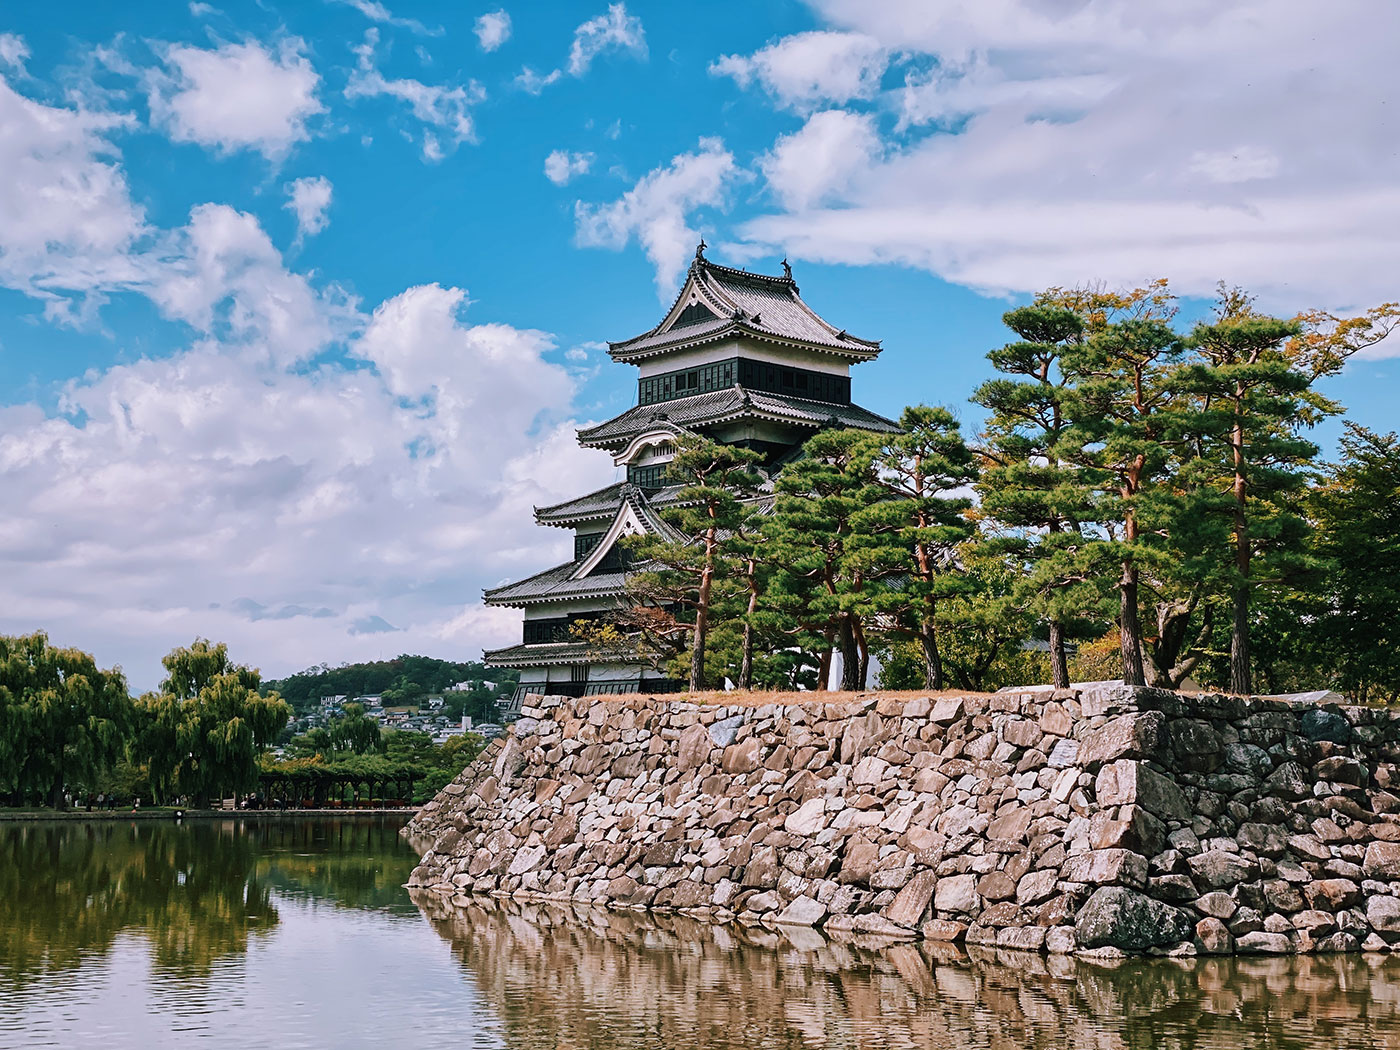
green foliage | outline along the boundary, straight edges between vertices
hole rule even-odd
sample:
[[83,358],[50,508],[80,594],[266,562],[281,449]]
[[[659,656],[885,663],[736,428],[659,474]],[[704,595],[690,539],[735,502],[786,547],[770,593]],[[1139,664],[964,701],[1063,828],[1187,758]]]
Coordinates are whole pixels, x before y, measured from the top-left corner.
[[743,531],[750,509],[746,502],[753,497],[762,481],[756,469],[764,457],[753,451],[692,436],[682,436],[666,472],[668,480],[681,486],[672,504],[661,512],[670,533],[650,533],[629,540],[628,554],[643,567],[628,580],[634,604],[663,614],[652,618],[651,629],[688,653],[688,678],[692,689],[705,688],[707,642],[714,614],[739,600],[731,569],[735,552],[728,540]]
[[119,758],[133,719],[133,708],[120,670],[99,670],[92,656],[77,649],[54,647],[41,632],[20,637],[0,636],[0,789],[15,794],[46,793],[56,809],[62,807],[65,785],[87,784]]
[[767,601],[794,624],[802,642],[809,645],[819,637],[824,651],[834,642],[842,655],[842,689],[864,689],[869,659],[864,617],[868,596],[864,594],[869,579],[855,539],[859,528],[858,513],[884,497],[869,450],[870,434],[852,428],[821,431],[805,444],[802,457],[787,465],[778,476],[773,513],[764,526],[765,558],[774,567]]
[[1094,493],[1084,470],[1065,460],[1060,446],[1071,424],[1066,405],[1071,383],[1062,358],[1085,340],[1090,321],[1071,308],[1046,304],[1009,311],[1002,320],[1021,338],[987,355],[1002,376],[981,384],[971,399],[989,410],[981,453],[982,469],[978,492],[987,526],[982,538],[992,552],[999,552],[1019,568],[1015,589],[1021,604],[1046,626],[1053,683],[1062,688],[1070,683],[1065,643],[1100,617],[1106,581],[1095,566],[1098,537],[1090,531],[1096,516]]
[[[443,693],[451,686],[463,681],[517,682],[518,671],[489,668],[479,662],[453,662],[424,656],[403,654],[392,660],[347,664],[334,668],[324,665],[314,666],[284,679],[266,682],[263,690],[278,693],[302,716],[316,707],[323,696],[385,695],[386,702],[412,704],[426,695]],[[486,709],[498,693],[476,688],[466,695],[450,694],[444,710],[451,718],[460,718],[464,713],[483,718],[491,713]]]
[[291,708],[275,692],[264,696],[259,692],[260,678],[257,671],[229,661],[226,644],[197,639],[189,648],[176,648],[162,660],[168,674],[157,693],[144,695],[137,702],[138,732],[132,747],[133,757],[148,765],[152,786],[160,796],[189,795],[200,805],[224,794],[251,791],[257,783],[259,753],[274,741],[291,716]]
[[867,581],[855,607],[865,619],[883,625],[887,635],[917,639],[923,656],[925,687],[936,690],[944,687],[938,620],[942,603],[964,592],[965,576],[955,557],[958,547],[972,536],[976,528],[969,516],[972,500],[954,493],[968,488],[978,476],[973,456],[961,437],[958,423],[946,409],[915,405],[902,412],[899,434],[866,438],[861,469],[868,463],[874,479],[873,498],[853,515],[848,572]]

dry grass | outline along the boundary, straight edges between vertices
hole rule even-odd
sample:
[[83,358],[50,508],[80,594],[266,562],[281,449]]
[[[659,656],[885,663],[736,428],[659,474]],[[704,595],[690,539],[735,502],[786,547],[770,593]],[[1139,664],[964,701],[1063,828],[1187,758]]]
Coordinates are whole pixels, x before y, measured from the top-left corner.
[[607,703],[629,703],[671,700],[736,707],[755,707],[770,704],[830,704],[843,703],[869,698],[904,700],[949,697],[986,697],[992,694],[958,690],[928,691],[889,691],[885,690],[847,691],[740,691],[706,690],[708,691],[659,694],[642,693],[615,695],[597,695],[589,699]]

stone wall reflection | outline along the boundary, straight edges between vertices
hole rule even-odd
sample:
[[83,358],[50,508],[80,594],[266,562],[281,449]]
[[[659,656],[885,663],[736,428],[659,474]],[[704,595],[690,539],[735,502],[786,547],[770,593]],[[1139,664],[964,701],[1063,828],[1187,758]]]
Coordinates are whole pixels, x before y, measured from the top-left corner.
[[417,891],[415,901],[453,951],[503,1025],[511,1048],[599,1047],[832,1048],[1007,1048],[1072,1047],[1096,1050],[1162,1048],[1400,1048],[1400,958],[1385,956],[1322,956],[1095,961],[974,947],[966,951],[933,943],[886,945],[856,937],[838,943],[808,929],[777,932],[569,905],[493,904]]

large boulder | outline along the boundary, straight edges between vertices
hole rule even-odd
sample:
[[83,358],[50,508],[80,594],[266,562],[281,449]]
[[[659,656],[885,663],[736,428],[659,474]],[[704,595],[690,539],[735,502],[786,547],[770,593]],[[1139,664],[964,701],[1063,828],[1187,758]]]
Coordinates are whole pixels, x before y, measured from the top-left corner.
[[1107,886],[1096,890],[1078,912],[1075,921],[1076,940],[1080,948],[1112,947],[1128,951],[1143,951],[1152,947],[1175,944],[1193,937],[1194,925],[1181,910],[1125,887]]

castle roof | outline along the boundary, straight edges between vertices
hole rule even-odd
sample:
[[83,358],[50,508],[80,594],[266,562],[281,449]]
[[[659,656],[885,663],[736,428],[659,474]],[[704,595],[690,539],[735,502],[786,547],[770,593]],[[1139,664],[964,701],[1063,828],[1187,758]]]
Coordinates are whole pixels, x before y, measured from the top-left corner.
[[702,241],[688,272],[686,282],[663,320],[654,328],[631,339],[609,343],[609,354],[615,361],[630,362],[739,335],[763,341],[784,343],[858,362],[875,358],[880,351],[880,342],[859,338],[826,322],[803,301],[785,260],[783,276],[762,275],[718,265],[704,258]]
[[878,432],[897,433],[899,428],[895,422],[854,404],[837,404],[734,386],[724,389],[633,408],[608,421],[577,432],[581,446],[611,449],[620,448],[637,435],[668,424],[680,429],[698,430],[739,419],[752,418],[819,429],[825,426],[852,427]]

